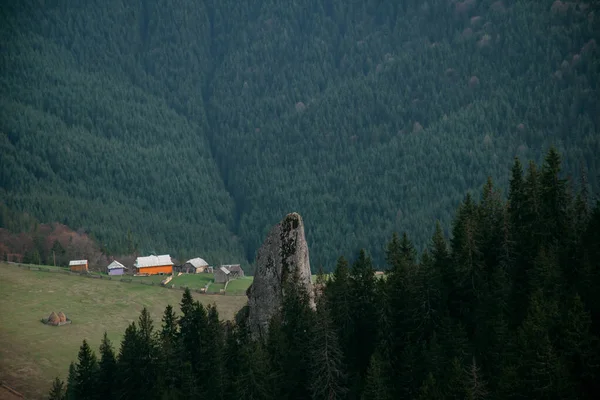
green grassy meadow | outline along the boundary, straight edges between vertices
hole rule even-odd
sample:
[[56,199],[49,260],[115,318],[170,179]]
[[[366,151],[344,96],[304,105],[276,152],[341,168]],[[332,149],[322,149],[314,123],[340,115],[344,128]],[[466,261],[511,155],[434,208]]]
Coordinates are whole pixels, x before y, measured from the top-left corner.
[[[158,327],[165,306],[171,304],[178,311],[182,291],[152,286],[120,282],[116,280],[94,279],[73,275],[28,270],[0,263],[1,278],[0,283],[0,379],[29,398],[45,398],[55,376],[66,378],[69,363],[74,360],[84,337],[97,352],[102,335],[106,331],[118,351],[121,337],[127,325],[137,319],[142,308],[147,307]],[[194,295],[204,304],[216,303],[222,319],[230,319],[248,301],[245,296]],[[72,324],[59,327],[46,326],[39,321],[53,311],[62,311],[72,320]]]
[[198,274],[184,274],[180,276],[175,276],[169,284],[172,284],[178,287],[188,287],[191,289],[201,289],[205,287],[208,282],[212,282],[215,276],[211,273],[200,273]]

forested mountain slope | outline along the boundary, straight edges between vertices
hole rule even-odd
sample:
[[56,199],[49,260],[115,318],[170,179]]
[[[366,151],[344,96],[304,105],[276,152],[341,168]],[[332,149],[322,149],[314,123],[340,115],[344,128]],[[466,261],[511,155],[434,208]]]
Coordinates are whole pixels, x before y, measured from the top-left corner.
[[250,262],[268,227],[292,210],[304,215],[313,264],[330,268],[336,256],[364,246],[370,248],[377,263],[382,260],[381,242],[393,231],[408,231],[418,245],[426,242],[435,218],[447,224],[465,192],[476,188],[489,174],[503,187],[514,156],[537,159],[553,143],[565,157],[564,169],[576,179],[583,168],[593,189],[598,189],[600,41],[600,8],[596,2],[451,0],[411,1],[364,1],[310,0],[289,2],[212,0],[144,1],[27,1],[1,6],[2,61],[0,123],[0,193],[9,207],[30,212],[42,221],[58,220],[74,227],[85,227],[115,251],[122,249],[128,228],[136,235],[143,250],[170,251],[182,256],[200,253],[224,260],[243,256]]

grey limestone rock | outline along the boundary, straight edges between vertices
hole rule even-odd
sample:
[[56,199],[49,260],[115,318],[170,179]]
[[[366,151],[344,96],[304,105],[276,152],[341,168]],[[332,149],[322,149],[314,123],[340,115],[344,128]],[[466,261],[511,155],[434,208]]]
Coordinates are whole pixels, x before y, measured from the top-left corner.
[[248,325],[253,337],[266,337],[269,322],[272,317],[281,311],[282,302],[285,294],[283,289],[286,282],[292,282],[305,288],[310,300],[310,305],[314,310],[314,293],[312,288],[309,252],[304,233],[304,226],[301,216],[297,213],[290,213],[282,221],[273,227],[257,253],[256,262],[256,269],[253,283],[247,292],[248,298]]

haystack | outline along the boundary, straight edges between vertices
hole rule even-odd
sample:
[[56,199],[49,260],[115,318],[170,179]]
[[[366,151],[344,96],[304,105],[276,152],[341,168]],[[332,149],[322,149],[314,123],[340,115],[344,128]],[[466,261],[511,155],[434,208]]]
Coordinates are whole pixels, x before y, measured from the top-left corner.
[[58,313],[59,322],[62,323],[66,322],[67,320],[66,316],[62,311]]
[[48,318],[47,323],[47,324],[52,325],[58,325],[60,322],[59,316],[53,311]]

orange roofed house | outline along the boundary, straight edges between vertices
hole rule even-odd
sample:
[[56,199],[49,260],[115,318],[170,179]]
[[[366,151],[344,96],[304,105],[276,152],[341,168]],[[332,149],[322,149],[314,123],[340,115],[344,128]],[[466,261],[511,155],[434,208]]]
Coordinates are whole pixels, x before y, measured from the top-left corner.
[[135,264],[136,272],[139,274],[155,275],[158,274],[171,274],[173,269],[173,263],[171,259],[170,255],[161,255],[157,256],[151,255],[153,256],[141,257],[137,257]]
[[77,272],[87,272],[88,270],[88,261],[86,260],[71,260],[69,263],[70,271]]

